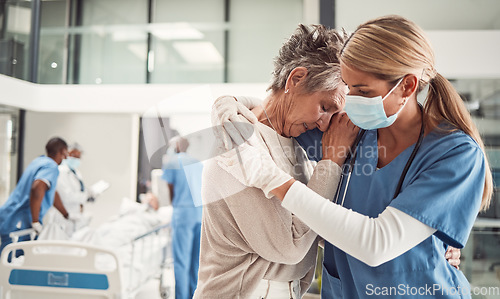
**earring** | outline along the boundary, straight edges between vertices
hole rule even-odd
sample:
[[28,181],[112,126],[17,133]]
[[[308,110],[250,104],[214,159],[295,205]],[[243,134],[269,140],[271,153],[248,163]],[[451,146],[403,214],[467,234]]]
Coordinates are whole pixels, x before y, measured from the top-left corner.
[[286,89],[285,92],[286,95],[289,91],[289,89]]

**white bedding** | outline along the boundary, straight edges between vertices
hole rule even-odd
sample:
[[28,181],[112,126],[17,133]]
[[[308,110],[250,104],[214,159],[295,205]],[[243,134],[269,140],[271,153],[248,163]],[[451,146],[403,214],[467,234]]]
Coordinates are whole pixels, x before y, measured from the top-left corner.
[[[77,231],[68,239],[67,235],[55,224],[47,224],[39,238],[41,240],[67,240],[73,242],[79,242],[113,250],[118,257],[121,269],[122,281],[129,283],[124,284],[132,290],[152,274],[148,273],[160,268],[164,252],[163,248],[168,241],[169,235],[161,231],[156,238],[149,236],[135,243],[133,249],[131,244],[133,240],[160,225],[170,223],[173,210],[171,206],[161,207],[156,211],[143,204],[124,199],[120,207],[119,214],[111,217],[109,221],[94,229],[87,226]],[[96,266],[103,270],[111,270],[117,268],[114,260],[109,256],[101,256],[96,261]],[[132,249],[134,253],[132,262]]]
[[138,236],[142,235],[158,225],[169,223],[171,218],[171,207],[161,207],[158,211],[150,210],[138,211],[117,217],[95,229],[91,229],[88,227],[82,229],[74,233],[70,240],[75,241],[89,243],[98,246],[102,246],[110,248],[115,248],[124,245],[128,243]]

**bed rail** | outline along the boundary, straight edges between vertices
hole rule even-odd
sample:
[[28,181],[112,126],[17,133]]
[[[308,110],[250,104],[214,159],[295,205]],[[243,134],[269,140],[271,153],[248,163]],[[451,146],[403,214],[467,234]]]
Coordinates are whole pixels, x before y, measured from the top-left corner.
[[[12,243],[6,246],[1,257],[0,282],[2,289],[2,298],[70,298],[119,298],[123,292],[120,279],[120,265],[117,257],[113,251],[85,244],[63,241],[25,241],[27,242]],[[19,250],[23,251],[23,256],[9,260],[9,253],[13,253]],[[103,268],[100,263],[105,258],[113,263],[114,267]]]
[[[36,237],[36,232],[32,229],[27,229],[14,232],[9,235],[14,242],[6,246],[0,260],[0,299],[12,297],[21,298],[134,298],[145,283],[152,279],[160,279],[160,294],[162,298],[169,298],[173,281],[164,279],[164,273],[170,270],[173,274],[173,259],[171,253],[171,229],[170,224],[161,224],[145,233],[135,237],[128,243],[118,248],[108,249],[103,247],[84,244],[80,242],[45,240],[18,242],[20,236],[30,235],[32,240]],[[21,257],[9,260],[9,252],[13,257],[17,251],[22,251]],[[126,260],[118,254],[119,250],[127,253]]]
[[[139,268],[143,271],[137,280],[134,271],[129,271],[128,276],[127,293],[133,295],[137,294],[140,289],[145,283],[151,279],[158,278],[160,281],[160,293],[163,298],[168,298],[171,292],[169,284],[165,284],[165,280],[163,276],[166,270],[173,269],[173,260],[170,249],[171,241],[171,228],[170,224],[162,224],[152,229],[146,233],[136,237],[131,242],[131,252],[130,261],[131,269]],[[137,266],[139,264],[142,266]]]

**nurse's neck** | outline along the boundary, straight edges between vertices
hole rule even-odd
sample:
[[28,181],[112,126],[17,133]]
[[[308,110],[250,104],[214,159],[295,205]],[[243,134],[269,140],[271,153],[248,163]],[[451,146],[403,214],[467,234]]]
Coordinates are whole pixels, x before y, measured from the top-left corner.
[[386,128],[378,129],[378,143],[379,147],[384,146],[388,152],[394,151],[398,154],[408,147],[417,142],[418,138],[419,138],[423,114],[415,98],[410,100],[400,113],[394,124]]

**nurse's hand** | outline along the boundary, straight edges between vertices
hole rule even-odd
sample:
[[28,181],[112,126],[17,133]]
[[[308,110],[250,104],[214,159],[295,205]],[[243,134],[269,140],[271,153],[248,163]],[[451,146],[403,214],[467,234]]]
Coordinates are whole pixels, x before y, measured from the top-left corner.
[[351,147],[354,142],[359,131],[359,128],[352,123],[345,112],[341,112],[334,115],[331,119],[328,129],[324,133],[322,139],[322,147],[323,159],[327,159],[331,160],[340,166],[342,166]]
[[240,124],[245,124],[249,122],[253,124],[258,122],[257,117],[242,103],[232,96],[224,96],[218,98],[214,103],[212,107],[211,118],[212,123],[217,138],[222,140],[224,147],[228,150],[233,149],[233,141],[237,144],[242,144],[247,138],[253,134],[253,131],[249,132],[253,127],[246,125],[237,125]]
[[445,254],[445,257],[450,264],[451,265],[456,268],[459,269],[459,268],[461,253],[460,249],[459,249],[449,246]]
[[42,226],[40,222],[34,222],[32,223],[32,227],[38,235],[39,234],[40,234],[42,230],[43,227]]

